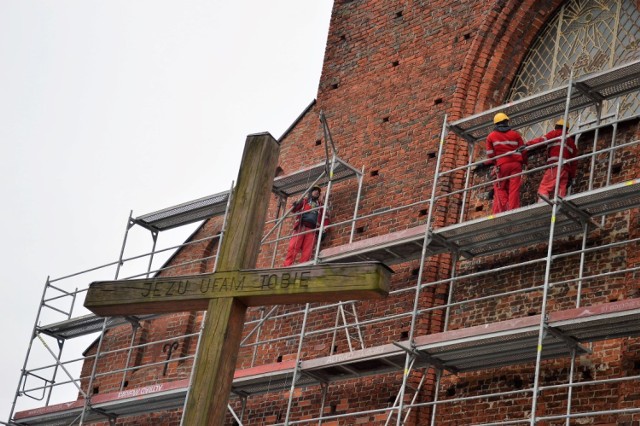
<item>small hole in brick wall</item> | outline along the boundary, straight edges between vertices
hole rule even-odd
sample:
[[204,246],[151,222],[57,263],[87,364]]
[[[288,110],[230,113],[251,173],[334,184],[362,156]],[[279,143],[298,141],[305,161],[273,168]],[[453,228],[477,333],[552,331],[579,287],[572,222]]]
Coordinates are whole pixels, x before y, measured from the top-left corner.
[[420,269],[418,268],[416,268],[411,271],[412,276],[418,276],[418,275],[420,271]]
[[537,315],[537,312],[535,310],[531,310],[527,312],[528,317],[529,316],[533,316]]
[[338,349],[338,345],[334,345],[333,348],[333,353],[337,353]]
[[281,361],[282,363],[283,356],[281,355],[280,354],[277,358],[276,362],[280,363]]
[[469,40],[471,38],[471,34],[469,33],[467,33],[463,35],[463,39],[465,40]]
[[513,381],[513,385],[515,389],[521,389],[523,386],[523,380],[519,377],[515,377]]
[[275,177],[276,177],[280,176],[284,174],[284,169],[282,167],[278,166],[276,169],[275,173]]
[[335,403],[331,403],[330,406],[330,414],[335,414],[337,411],[337,404]]
[[390,117],[388,116],[382,118],[382,122],[385,123],[389,122]]
[[322,141],[319,139],[315,141],[315,145],[318,146],[322,144]]
[[475,211],[478,212],[482,211],[484,207],[483,205],[480,205],[475,207]]
[[276,421],[279,422],[282,420],[282,414],[280,411],[277,416],[277,417]]
[[392,64],[393,67],[397,67],[399,65],[399,61],[397,60],[395,61],[393,61]]
[[128,387],[128,381],[124,381],[123,385],[123,389],[124,388]]
[[387,401],[389,403],[394,403],[396,398],[396,396],[390,396]]
[[438,105],[442,103],[443,101],[443,99],[442,98],[438,98],[434,100],[434,105]]
[[239,424],[235,419],[232,424],[234,426],[239,426]]
[[428,214],[428,210],[426,209],[421,209],[419,212],[419,216],[426,216]]
[[93,392],[94,396],[95,394],[99,394],[99,387],[94,387],[93,390],[92,394]]
[[456,393],[456,389],[454,385],[450,385],[452,386],[449,386],[446,392],[447,396],[454,396]]
[[402,331],[401,334],[401,339],[407,339],[409,335],[408,331]]
[[338,88],[339,84],[338,86],[338,83],[333,84],[331,85],[331,89],[335,89],[334,90]]
[[432,159],[436,157],[437,153],[434,151],[427,153],[428,157],[428,158]]
[[341,41],[346,41],[346,35],[341,35],[340,38]]
[[373,170],[370,172],[370,176],[373,177],[378,176],[379,174],[379,170]]
[[609,298],[609,302],[614,302],[618,301],[618,297],[616,296],[611,296],[613,297]]
[[585,368],[582,372],[582,379],[585,380],[592,380],[592,376],[591,371],[589,368]]
[[365,227],[363,226],[361,227],[357,227],[355,232],[360,234],[365,232]]
[[622,165],[620,164],[616,164],[612,166],[612,173],[614,174],[618,174],[620,173],[622,169]]
[[640,370],[640,360],[636,360],[635,362],[634,360],[634,369],[636,370]]
[[403,15],[403,11],[399,11],[395,13],[395,17],[398,18],[402,17]]

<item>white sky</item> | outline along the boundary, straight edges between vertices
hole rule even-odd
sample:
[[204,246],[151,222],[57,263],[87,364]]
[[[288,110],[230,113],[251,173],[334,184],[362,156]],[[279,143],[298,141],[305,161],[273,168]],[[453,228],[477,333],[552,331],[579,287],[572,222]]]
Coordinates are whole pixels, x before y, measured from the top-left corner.
[[[0,351],[0,421],[7,421],[46,277],[57,277],[117,260],[130,209],[135,216],[229,189],[236,176],[246,135],[269,130],[277,139],[316,96],[332,5],[332,0],[193,0],[183,1],[151,0],[0,0],[0,187],[2,239],[0,272],[4,290],[0,302],[5,324]],[[151,250],[149,232],[132,231],[125,256]],[[194,227],[159,238],[159,246],[184,240]],[[64,352],[75,343],[77,357],[88,342],[69,342]],[[77,285],[85,285],[95,278],[82,278]],[[95,279],[111,279],[111,270]]]

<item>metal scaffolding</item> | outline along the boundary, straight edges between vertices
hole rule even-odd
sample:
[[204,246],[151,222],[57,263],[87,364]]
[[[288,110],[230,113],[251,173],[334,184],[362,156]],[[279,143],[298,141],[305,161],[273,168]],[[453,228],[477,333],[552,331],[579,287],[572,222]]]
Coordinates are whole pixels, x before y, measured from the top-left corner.
[[[404,206],[391,206],[378,214],[358,215],[364,169],[360,172],[334,154],[327,161],[275,180],[274,191],[281,199],[275,219],[268,223],[262,250],[271,249],[271,265],[275,263],[279,244],[289,237],[281,237],[281,227],[289,212],[283,212],[288,198],[305,192],[316,183],[327,185],[327,201],[336,182],[353,178],[359,179],[353,217],[329,228],[350,227],[348,243],[320,250],[319,243],[313,263],[377,260],[392,265],[419,259],[420,263],[415,284],[392,290],[389,299],[410,295],[413,301],[411,310],[361,319],[353,301],[321,305],[308,305],[281,311],[275,307],[246,322],[242,347],[252,353],[250,367],[236,371],[232,391],[239,399],[229,407],[237,424],[250,420],[243,411],[250,397],[280,392],[285,416],[276,424],[319,424],[330,421],[353,423],[357,417],[372,417],[381,424],[403,424],[416,409],[428,409],[432,425],[452,405],[515,397],[529,407],[520,418],[509,417],[490,424],[531,424],[558,421],[568,424],[577,417],[640,413],[640,401],[625,408],[577,412],[571,407],[574,389],[616,382],[638,383],[640,375],[575,381],[576,357],[591,355],[594,343],[620,338],[640,336],[640,299],[632,298],[585,306],[582,299],[582,285],[640,271],[640,265],[626,264],[611,270],[588,269],[586,257],[639,243],[640,238],[625,237],[600,242],[592,233],[606,229],[606,219],[640,207],[640,176],[636,167],[631,178],[617,179],[613,176],[613,156],[638,147],[640,139],[617,141],[619,126],[638,117],[598,116],[595,121],[575,124],[574,138],[592,141],[574,161],[581,161],[588,170],[588,181],[582,181],[579,192],[495,215],[466,219],[472,195],[491,188],[493,181],[474,182],[474,169],[485,161],[477,160],[477,145],[492,129],[491,119],[496,112],[506,112],[517,129],[557,117],[577,117],[589,107],[601,111],[601,104],[640,90],[640,60],[573,80],[566,85],[450,123],[444,118],[430,198]],[[28,369],[26,359],[15,400],[40,392],[45,402],[41,407],[11,413],[9,424],[75,424],[181,408],[188,388],[188,378],[160,384],[90,396],[90,386],[83,390],[79,384],[93,379],[96,370],[88,377],[68,378],[85,398],[66,404],[50,404],[50,396],[67,364],[59,362],[64,342],[69,339],[150,318],[98,318],[92,315],[71,318],[76,296],[85,290],[65,291],[55,284],[60,280],[47,280],[38,316],[57,298],[70,298],[71,309],[58,311],[69,318],[42,327],[36,319],[31,344],[46,334],[58,342],[58,352],[50,351],[57,362],[44,368]],[[334,385],[388,373],[395,376],[397,396],[386,405],[339,414],[326,412],[326,400]],[[451,375],[524,365],[533,370],[533,384],[509,391],[487,391],[460,397],[443,394],[444,381]],[[129,220],[127,228],[139,224],[154,233],[154,251],[157,232],[225,213],[230,191]],[[496,299],[534,295],[538,304],[533,314],[452,329],[453,311]],[[456,299],[457,291],[469,281],[534,267],[543,270],[543,279],[528,286],[503,292]],[[353,234],[357,223],[375,216],[399,214],[418,205],[426,208],[425,222],[412,228],[357,240]],[[405,339],[370,345],[371,337],[362,332],[363,327],[393,323],[401,318],[411,323]],[[293,418],[294,390],[307,388],[321,394],[318,415]],[[280,362],[257,363],[258,348],[295,339],[296,356]],[[540,380],[544,360],[567,359],[570,366],[565,382],[549,385]],[[504,255],[534,246],[545,254],[521,259],[515,255],[502,264],[475,269],[468,266],[486,256]],[[443,165],[443,157],[458,136],[468,143],[468,162],[463,166]],[[566,393],[565,412],[540,412],[539,395],[560,390]],[[262,329],[269,323],[294,319],[301,325],[296,333],[262,339]],[[436,227],[436,207],[453,198],[461,201],[457,219]],[[427,279],[422,275],[427,264],[439,255],[451,256],[446,278]],[[575,287],[575,305],[566,309],[550,309],[553,289]],[[578,275],[553,279],[553,263],[572,258],[579,266]],[[440,333],[420,334],[418,319],[439,312],[443,325]],[[326,355],[306,359],[302,352],[311,337],[330,342]],[[336,313],[336,321],[321,328],[307,329],[308,316],[327,311]],[[445,286],[448,291],[444,303],[421,304],[423,291]],[[444,182],[461,173],[465,186],[444,190]],[[348,350],[335,353],[336,335],[344,332]],[[528,177],[548,168],[542,165],[523,172]],[[428,389],[431,393],[427,402],[418,402],[419,393]],[[606,147],[598,135],[606,131],[610,136]],[[27,378],[37,378],[41,385],[28,387]],[[121,257],[109,266],[122,265],[126,233]],[[567,165],[568,160],[560,158],[559,168]],[[126,370],[100,374],[126,374]],[[131,353],[133,346],[120,351]],[[39,374],[44,369],[53,376]],[[326,126],[325,139],[331,139]]]

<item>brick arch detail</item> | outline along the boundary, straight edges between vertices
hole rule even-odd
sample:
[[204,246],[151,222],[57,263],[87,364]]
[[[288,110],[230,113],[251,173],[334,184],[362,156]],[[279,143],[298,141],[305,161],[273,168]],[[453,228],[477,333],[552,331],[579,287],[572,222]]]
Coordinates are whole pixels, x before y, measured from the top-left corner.
[[496,0],[487,10],[487,14],[478,28],[478,32],[464,60],[457,84],[452,106],[453,120],[504,103],[508,90],[529,48],[545,24],[565,0]]

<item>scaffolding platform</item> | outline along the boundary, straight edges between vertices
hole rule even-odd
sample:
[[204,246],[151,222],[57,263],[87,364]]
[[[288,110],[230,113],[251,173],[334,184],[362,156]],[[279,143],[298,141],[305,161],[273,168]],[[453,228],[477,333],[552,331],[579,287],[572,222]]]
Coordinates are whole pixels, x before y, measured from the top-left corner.
[[[106,421],[110,417],[116,418],[143,414],[153,412],[182,408],[189,383],[188,379],[171,382],[161,383],[138,388],[96,395],[92,399],[91,408],[85,412],[84,422]],[[20,425],[44,425],[48,426],[69,425],[78,421],[82,413],[85,401],[80,399],[72,402],[57,404],[46,407],[28,410],[16,413],[14,423]]]
[[[447,369],[463,372],[480,370],[508,365],[535,362],[536,358],[540,315],[472,327],[419,337],[415,339],[415,350],[429,358],[435,359]],[[578,354],[589,352],[579,344],[622,337],[634,337],[640,335],[640,299],[630,299],[616,302],[549,313],[545,328],[542,350],[542,359],[569,357],[574,348]]]
[[[312,183],[320,177],[316,184],[318,186],[326,185],[329,181],[329,171],[330,163],[322,162],[315,165],[300,170],[288,175],[279,176],[274,179],[273,188],[273,192],[286,198],[297,194],[301,194],[307,191]],[[339,157],[334,157],[336,159],[331,180],[334,183],[344,180],[360,176],[362,173],[350,165]]]
[[[232,393],[243,397],[275,391],[289,390],[290,388],[296,363],[292,360],[278,363],[268,364],[246,369],[237,370],[234,375],[234,380],[232,386]],[[305,386],[318,384],[318,381],[309,377],[300,377],[298,381],[298,386]]]
[[[323,249],[319,255],[320,262],[339,262],[379,261],[389,265],[415,259],[420,256],[426,229],[426,225],[421,225],[412,228],[366,239],[360,240],[349,244]],[[434,247],[428,246],[428,248],[432,254]]]
[[[468,258],[499,253],[521,247],[547,242],[549,235],[552,206],[546,203],[537,203],[513,210],[433,230],[430,234],[427,249],[427,256],[452,251]],[[632,180],[585,192],[573,194],[561,200],[555,223],[554,235],[559,238],[581,234],[584,221],[590,226],[589,219],[640,206],[640,177]],[[322,250],[319,257],[322,262],[333,262],[378,261],[390,265],[420,258],[426,229],[424,224],[409,229]]]
[[225,213],[230,191],[226,191],[215,194],[150,213],[140,216],[132,220],[132,222],[152,231],[157,232],[171,229],[223,214]]
[[[503,112],[509,116],[510,125],[514,128],[525,127],[549,119],[560,117],[564,115],[570,85],[566,84],[545,92],[521,99],[493,109],[453,122],[448,126],[450,130],[472,143],[480,140],[484,140],[494,127],[493,118],[496,113]],[[636,91],[640,88],[640,59],[601,72],[580,77],[574,81],[568,107],[570,112],[594,105],[604,100],[615,98],[631,92]]]
[[[99,317],[93,314],[86,315],[55,323],[43,326],[37,328],[38,331],[49,336],[60,339],[70,339],[102,331],[103,323],[106,317]],[[110,329],[115,327],[154,318],[159,315],[143,315],[145,316],[127,317],[110,317],[106,318],[107,322],[105,328]]]
[[[410,351],[416,355],[415,369],[429,365],[454,372],[477,371],[502,366],[535,362],[536,358],[540,315],[537,315],[417,337],[413,343],[407,341],[383,345],[326,357],[302,361],[296,387],[318,385],[369,376],[403,371],[406,352]],[[640,298],[636,298],[592,306],[578,308],[550,313],[545,326],[542,359],[569,357],[574,348],[578,354],[589,352],[579,344],[615,338],[640,336]],[[99,395],[92,399],[92,410],[85,414],[85,420],[104,420],[106,415],[121,417],[183,407],[189,380],[171,382]],[[290,389],[296,361],[286,361],[235,371],[232,391],[240,397]],[[80,400],[16,413],[15,424],[34,425],[57,425],[68,424],[80,415],[84,402]]]

